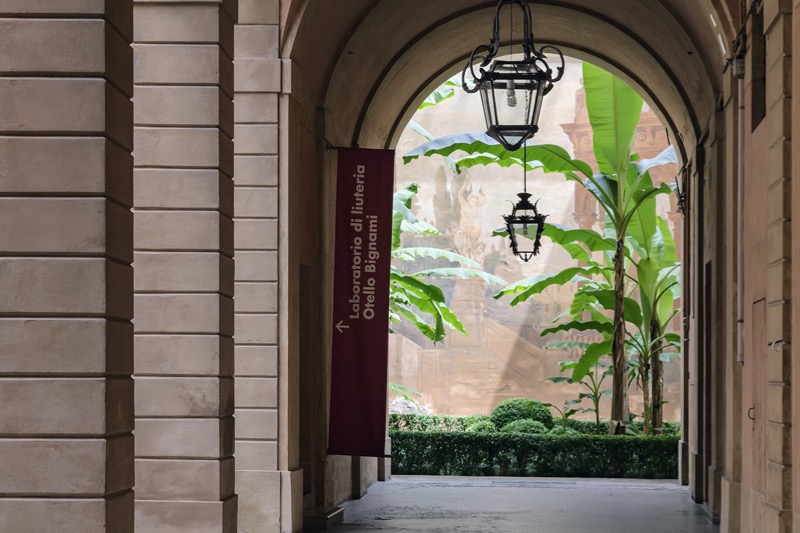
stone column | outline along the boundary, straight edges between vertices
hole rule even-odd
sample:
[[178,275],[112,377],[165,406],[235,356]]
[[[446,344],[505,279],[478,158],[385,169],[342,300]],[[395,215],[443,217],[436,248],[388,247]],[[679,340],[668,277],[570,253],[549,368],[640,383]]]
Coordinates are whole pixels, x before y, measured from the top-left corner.
[[[281,90],[281,61],[279,57],[279,1],[241,0],[239,22],[235,31],[235,217],[236,245],[235,302],[236,324],[236,414],[237,484],[240,493],[239,520],[241,529],[252,533],[294,530],[289,526],[281,525],[281,487],[289,487],[290,474],[281,472],[279,456],[278,399],[278,270],[279,94]],[[292,498],[285,498],[288,507]],[[287,514],[285,523],[292,522]]]
[[[792,381],[792,292],[792,212],[791,207],[792,185],[792,117],[790,112],[792,87],[792,20],[790,3],[769,0],[764,3],[763,11],[766,40],[766,121],[768,153],[764,155],[765,180],[768,186],[767,298],[767,344],[761,349],[766,350],[766,447],[767,453],[766,492],[763,504],[764,522],[776,531],[785,532],[792,531]],[[756,360],[755,364],[764,364],[763,360]]]
[[0,532],[79,532],[133,532],[133,470],[132,293],[132,103],[132,51],[132,13],[130,0],[58,3],[42,0],[0,3],[0,227],[0,433]]
[[[800,386],[794,386],[791,391],[792,419],[792,464],[796,465],[792,470],[792,507],[793,531],[800,531]],[[800,250],[800,186],[789,184],[790,195],[791,233],[792,237],[791,244],[793,250]],[[800,98],[791,97],[791,138],[789,151],[796,153],[800,142]],[[800,56],[800,0],[793,0],[792,5],[792,55],[796,62]],[[784,358],[795,362],[800,360],[800,342],[796,341],[788,346],[784,346],[782,350],[789,353]],[[800,178],[800,157],[792,156],[790,170],[792,181]],[[800,307],[794,304],[791,321],[792,331],[796,334],[800,327]],[[788,377],[796,384],[800,384],[800,364],[792,364]],[[791,81],[792,93],[795,88],[800,88],[800,69],[793,65]],[[794,302],[800,302],[800,283],[791,283],[791,296]],[[800,261],[793,261],[791,265],[791,278],[800,280]]]
[[210,1],[154,2],[135,0],[134,11],[135,229],[135,332],[137,532],[236,532],[236,497],[234,493],[233,422],[233,142],[233,35],[236,1]]

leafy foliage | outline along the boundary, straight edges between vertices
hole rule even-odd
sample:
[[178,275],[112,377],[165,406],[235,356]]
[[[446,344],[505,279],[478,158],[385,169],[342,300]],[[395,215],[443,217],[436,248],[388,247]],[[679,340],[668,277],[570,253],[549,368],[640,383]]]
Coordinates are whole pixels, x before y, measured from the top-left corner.
[[487,421],[491,421],[491,416],[484,414],[472,414],[464,417],[464,424],[467,426],[478,423]]
[[548,428],[541,422],[530,419],[523,419],[521,420],[516,420],[509,423],[500,429],[501,432],[508,433],[544,434],[548,432]]
[[572,436],[577,436],[582,434],[580,432],[568,426],[558,425],[551,429],[548,433],[551,435]]
[[[664,221],[656,215],[656,196],[673,192],[669,184],[654,185],[649,173],[653,167],[678,161],[674,149],[669,147],[653,159],[641,160],[631,149],[644,102],[633,89],[606,71],[585,63],[583,70],[588,112],[593,134],[595,158],[599,172],[595,174],[588,163],[571,158],[564,148],[552,145],[528,145],[515,151],[508,151],[484,133],[465,133],[429,140],[403,157],[406,163],[419,157],[442,156],[456,169],[477,165],[495,164],[501,166],[524,165],[528,168],[563,173],[567,179],[579,182],[595,198],[605,214],[605,234],[547,224],[543,233],[583,265],[519,281],[504,288],[495,297],[512,296],[510,305],[514,306],[540,294],[550,286],[577,282],[581,283],[567,315],[570,319],[545,330],[543,334],[573,330],[597,332],[600,339],[584,346],[580,361],[571,367],[571,382],[588,384],[587,378],[594,376],[595,381],[612,378],[612,417],[619,425],[628,422],[626,392],[633,379],[639,384],[645,399],[644,429],[650,431],[651,419],[660,420],[660,366],[664,350],[676,345],[675,339],[665,330],[674,313],[673,306],[679,285],[674,270],[677,264],[674,242]],[[600,394],[610,394],[595,384],[578,399],[591,399],[597,412]],[[598,375],[596,369],[602,358],[611,355],[612,366]],[[565,405],[562,416],[571,410],[572,405]],[[606,312],[613,312],[613,320],[608,319]]]
[[[613,374],[609,364],[597,361],[586,374],[582,376],[580,380],[567,376],[557,376],[546,379],[554,383],[579,383],[589,392],[580,392],[577,398],[567,401],[562,412],[562,416],[565,426],[569,417],[567,413],[588,412],[594,413],[596,428],[600,428],[600,416],[599,405],[602,396],[610,396],[611,392],[609,389],[603,389],[603,382]],[[582,362],[574,361],[563,361],[559,363],[561,372],[571,372]],[[585,399],[590,401],[592,407],[578,407]]]
[[526,164],[529,169],[541,168],[548,172],[578,173],[588,176],[592,175],[590,166],[579,160],[573,160],[566,150],[556,145],[528,145],[515,151],[509,151],[485,133],[471,132],[445,136],[431,140],[416,148],[402,157],[405,165],[421,156],[430,157],[436,155],[449,157],[458,152],[466,152],[468,157],[454,162],[459,169],[463,160],[467,166],[494,164],[505,166]]
[[421,104],[418,109],[422,109],[437,105],[443,101],[453,97],[455,93],[455,88],[461,87],[460,76],[455,76],[452,78],[447,80],[438,88],[429,95]]
[[511,398],[501,402],[492,410],[491,419],[497,428],[503,428],[510,423],[519,420],[524,420],[528,419],[540,422],[548,429],[553,427],[554,423],[552,414],[548,407],[541,402],[532,399],[522,398]]
[[447,415],[429,415],[407,414],[389,414],[389,430],[396,430],[421,431],[465,431],[466,427],[481,422],[490,420],[489,415],[472,415],[468,417]]
[[416,400],[411,396],[417,396],[421,397],[423,394],[405,385],[394,383],[388,383],[388,387],[391,392],[402,397],[406,400],[414,404],[417,404]]
[[467,426],[465,431],[471,433],[490,433],[498,431],[494,424],[491,420],[483,420]]
[[420,258],[436,258],[467,266],[435,269],[406,273],[395,265],[391,267],[389,309],[391,323],[398,323],[404,320],[410,323],[434,343],[443,340],[448,328],[467,334],[459,319],[447,306],[444,294],[438,286],[423,279],[429,277],[457,277],[465,279],[480,278],[490,283],[506,284],[502,279],[480,270],[480,265],[468,258],[453,252],[435,248],[419,247],[402,247],[401,236],[403,231],[420,234],[439,234],[438,230],[431,225],[417,219],[410,210],[411,204],[420,187],[416,184],[411,184],[395,193],[394,198],[392,245],[392,258],[397,261],[412,262]]
[[[476,414],[466,416],[409,414],[398,414],[394,413],[389,415],[389,429],[393,431],[439,431],[462,432],[472,425],[482,424],[488,421],[494,427],[490,415]],[[601,420],[598,426],[592,421],[569,418],[566,422],[567,427],[580,433],[590,435],[608,433],[608,421]],[[662,430],[663,434],[680,437],[680,422],[666,421]],[[635,421],[630,424],[641,430],[643,426],[642,421]],[[559,425],[554,428],[562,427]]]
[[392,473],[403,475],[511,476],[541,476],[672,479],[677,477],[678,438],[674,436],[639,437],[599,435],[534,435],[514,433],[419,432],[394,430],[389,432],[392,440]]
[[[608,422],[602,419],[598,425],[591,421],[571,419],[568,422],[568,427],[582,434],[604,434],[608,433]],[[680,438],[680,423],[673,421],[665,421],[663,427],[659,430],[658,434],[668,435]],[[630,423],[628,426],[638,430],[640,434],[643,434],[643,422],[637,420]]]

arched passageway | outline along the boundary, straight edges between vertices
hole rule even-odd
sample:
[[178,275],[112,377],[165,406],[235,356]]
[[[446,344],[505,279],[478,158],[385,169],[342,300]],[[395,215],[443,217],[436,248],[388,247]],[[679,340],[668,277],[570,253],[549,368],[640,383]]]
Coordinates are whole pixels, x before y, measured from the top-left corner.
[[[0,202],[0,294],[0,399],[5,411],[0,420],[0,527],[16,531],[147,531],[295,531],[345,500],[362,495],[373,481],[387,475],[385,461],[326,456],[331,287],[334,150],[336,146],[392,147],[417,103],[487,38],[494,1],[351,0],[15,1],[0,2]],[[726,531],[789,531],[799,529],[800,477],[797,438],[800,367],[793,344],[796,261],[792,261],[800,196],[792,181],[800,172],[792,143],[800,135],[794,59],[800,51],[800,5],[786,0],[545,0],[532,2],[537,41],[553,43],[611,70],[636,87],[663,119],[680,153],[686,187],[684,429],[682,478]],[[744,350],[738,355],[737,294],[743,297]],[[745,61],[742,85],[725,62],[739,51]],[[737,52],[731,44],[742,25],[748,37]],[[749,252],[738,269],[736,249],[740,241]]]
[[[742,369],[736,361],[735,297],[737,235],[734,231],[737,157],[735,126],[740,119],[734,102],[739,87],[726,63],[735,53],[732,43],[745,15],[740,2],[612,2],[601,5],[577,0],[536,2],[532,4],[537,41],[556,44],[571,54],[607,68],[637,88],[664,121],[684,164],[682,176],[687,192],[685,267],[685,344],[682,479],[692,487],[693,497],[727,528],[759,528],[768,522],[785,531],[790,517],[791,501],[762,489],[774,483],[783,495],[791,494],[791,452],[786,448],[791,412],[787,404],[789,368],[776,380],[751,381],[761,362],[757,357]],[[355,3],[344,9],[333,3],[304,3],[286,12],[286,19],[294,23],[283,48],[291,60],[293,87],[287,106],[306,142],[327,146],[393,147],[413,110],[434,87],[460,69],[468,51],[485,40],[495,3],[474,1],[451,5],[380,2]],[[297,169],[300,153],[289,153],[288,182],[290,203],[293,189],[308,190],[310,173],[321,175],[322,226],[328,227],[332,220],[333,152],[326,151],[315,165],[305,159]],[[760,323],[748,315],[744,335],[761,339],[772,326],[774,340],[782,338],[791,313],[785,286],[761,289],[773,306]],[[781,413],[763,411],[761,421],[774,433],[752,438],[742,381],[757,394],[776,394]],[[765,1],[762,15],[771,21],[763,26],[788,39],[789,12]],[[787,147],[766,146],[756,130],[742,139],[746,146],[761,146],[777,164],[788,159]],[[745,230],[744,244],[762,242],[769,223],[765,220]],[[790,277],[785,245],[774,249],[783,262],[772,266],[776,280]],[[786,108],[769,119],[782,131],[789,133],[790,115]],[[773,50],[772,61],[779,61],[793,46],[786,40],[782,51]],[[748,259],[743,276],[756,275],[758,261]],[[318,274],[326,294],[331,294],[325,266]],[[752,181],[749,186],[765,195],[770,184]],[[785,451],[769,460],[768,441]],[[745,100],[752,98],[749,76],[744,84]],[[775,77],[775,83],[788,91],[787,78]],[[759,355],[765,352],[757,341],[748,348]],[[746,299],[754,299],[760,289],[747,289]],[[752,483],[761,476],[771,476],[772,482]],[[322,304],[323,324],[331,323]],[[750,47],[745,61],[753,62]],[[312,101],[318,111],[309,114]],[[751,451],[763,459],[751,460]],[[326,422],[318,420],[320,432]],[[330,240],[321,249],[330,249]]]

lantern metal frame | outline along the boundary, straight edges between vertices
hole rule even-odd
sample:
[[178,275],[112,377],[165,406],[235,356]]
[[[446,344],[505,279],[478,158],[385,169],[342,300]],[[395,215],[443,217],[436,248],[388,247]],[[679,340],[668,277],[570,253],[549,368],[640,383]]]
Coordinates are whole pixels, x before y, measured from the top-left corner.
[[[546,45],[536,49],[532,27],[532,17],[530,8],[526,0],[500,0],[497,6],[494,18],[492,39],[489,45],[480,45],[474,49],[462,73],[462,88],[469,93],[481,92],[488,135],[496,140],[508,150],[513,151],[518,149],[538,132],[538,123],[543,97],[551,91],[554,84],[563,77],[565,66],[564,54],[555,46]],[[520,61],[493,61],[501,48],[500,25],[500,16],[501,8],[508,4],[521,8],[524,14],[524,36],[522,47],[524,58]],[[524,92],[526,99],[524,122],[515,124],[501,124],[498,114],[497,91],[506,91],[509,107],[516,106],[516,91]],[[547,49],[554,52],[562,63],[553,71],[544,54]],[[467,83],[468,73],[472,77],[474,86]]]
[[[527,192],[527,172],[528,168],[527,157],[527,145],[524,145],[523,158],[523,192],[518,194],[520,200],[513,206],[511,215],[503,215],[506,225],[507,232],[511,242],[510,246],[514,255],[521,258],[524,262],[528,262],[533,257],[539,254],[541,246],[541,238],[544,230],[545,220],[549,216],[538,211],[538,200],[534,203],[530,202],[531,194]],[[532,243],[532,248],[521,249],[517,229],[520,225],[524,232],[523,236]],[[529,225],[535,227],[535,235],[533,239],[528,229]]]
[[[545,219],[549,216],[538,212],[538,201],[532,204],[530,201],[531,194],[526,192],[517,194],[520,199],[517,204],[513,207],[511,215],[503,215],[511,243],[510,246],[515,256],[520,257],[524,262],[528,262],[532,257],[539,254],[541,245],[541,238],[544,228]],[[532,243],[532,249],[521,249],[518,238],[516,227],[520,225],[524,227],[533,226],[536,228],[536,233],[535,238],[531,239],[526,233],[525,237],[530,239]]]

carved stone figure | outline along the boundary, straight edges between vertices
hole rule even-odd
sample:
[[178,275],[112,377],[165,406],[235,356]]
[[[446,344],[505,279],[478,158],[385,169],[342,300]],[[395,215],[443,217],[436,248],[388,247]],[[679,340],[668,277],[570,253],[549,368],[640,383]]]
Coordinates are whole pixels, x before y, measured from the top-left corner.
[[478,211],[485,202],[485,194],[481,186],[474,190],[470,177],[467,173],[458,192],[457,197],[459,205],[459,223],[454,238],[454,243],[458,252],[480,263],[485,255],[485,244],[481,239],[482,230],[476,219]]

